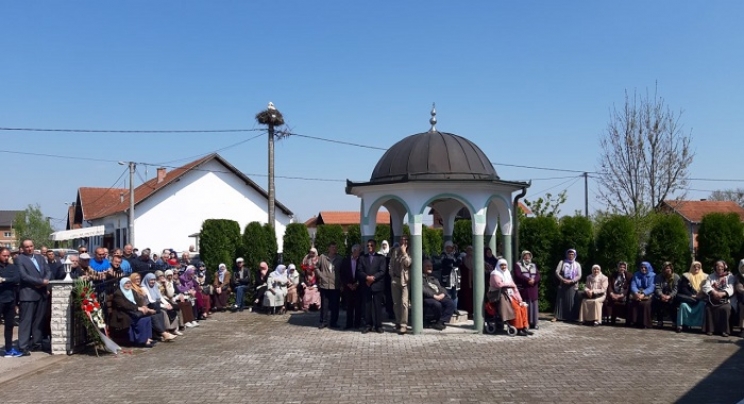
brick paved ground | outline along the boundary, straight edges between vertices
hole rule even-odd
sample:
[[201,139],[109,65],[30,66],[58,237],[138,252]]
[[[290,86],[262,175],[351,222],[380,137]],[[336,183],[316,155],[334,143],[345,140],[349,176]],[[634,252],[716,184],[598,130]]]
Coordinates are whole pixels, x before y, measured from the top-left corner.
[[189,403],[193,402],[324,403],[565,403],[646,402],[735,403],[744,398],[744,346],[739,338],[708,337],[698,334],[676,334],[668,330],[639,330],[620,327],[588,327],[559,323],[545,323],[534,338],[479,335],[463,332],[441,334],[429,329],[425,335],[401,337],[392,333],[363,335],[357,332],[316,329],[317,313],[269,316],[246,312],[219,314],[198,328],[188,331],[185,338],[147,350],[135,350],[134,354],[102,357],[74,355],[44,371],[0,384],[0,403]]

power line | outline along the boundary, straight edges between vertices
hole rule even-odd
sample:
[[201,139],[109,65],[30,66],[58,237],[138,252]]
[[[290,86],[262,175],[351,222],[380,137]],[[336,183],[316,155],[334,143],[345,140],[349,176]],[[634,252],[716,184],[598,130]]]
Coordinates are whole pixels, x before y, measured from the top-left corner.
[[521,165],[502,163],[491,162],[492,165],[499,166],[503,166],[521,168],[540,170],[549,171],[567,172],[576,173],[582,173],[580,174],[587,173],[594,174],[597,172],[582,170],[577,170],[565,169],[553,168]]
[[564,181],[556,185],[552,186],[529,196],[533,198],[541,195],[551,190],[561,186],[572,181],[573,179],[573,182],[564,189],[567,189],[574,185],[577,181],[583,177],[583,175],[581,176],[576,176],[572,177],[566,181]]
[[103,197],[108,195],[108,191],[109,191],[115,188],[119,182],[128,171],[130,169],[126,168],[117,179],[113,185],[111,186],[96,199],[94,201],[90,202],[85,202],[90,206],[94,204],[98,201],[102,199]]
[[0,153],[14,154],[35,156],[40,157],[44,157],[66,159],[70,159],[86,161],[107,162],[118,163],[118,160],[112,160],[81,156],[75,156],[57,155],[41,153],[27,152],[7,150],[0,150]]
[[[179,159],[153,164],[158,166],[166,164],[171,164],[180,161],[187,160],[191,160],[203,157],[210,154],[217,153],[241,145],[264,135],[263,133],[257,135],[230,145],[214,150],[210,152],[192,156],[186,157]],[[142,164],[145,165],[150,165],[148,164]]]
[[315,136],[303,135],[295,133],[287,132],[286,131],[282,132],[281,131],[277,134],[283,134],[289,136],[294,136],[316,140],[337,144],[341,144],[351,146],[376,150],[381,150],[385,151],[389,149],[381,147],[367,145],[356,143],[343,141],[324,138]]
[[41,128],[26,128],[4,127],[0,127],[0,131],[16,131],[39,132],[57,132],[80,133],[234,133],[259,131],[263,130],[262,128],[244,129],[214,129],[192,130],[121,130],[99,129],[63,129]]

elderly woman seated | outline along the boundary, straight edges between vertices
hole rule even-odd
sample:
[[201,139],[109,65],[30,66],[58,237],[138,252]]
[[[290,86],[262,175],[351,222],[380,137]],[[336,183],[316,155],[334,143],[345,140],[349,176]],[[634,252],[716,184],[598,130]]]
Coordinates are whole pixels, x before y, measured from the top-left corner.
[[630,302],[628,307],[629,315],[629,324],[633,324],[640,328],[650,328],[652,324],[651,301],[655,288],[655,274],[653,268],[650,263],[645,261],[641,263],[639,270],[632,277],[630,288]]
[[278,265],[268,278],[267,283],[267,290],[264,296],[263,305],[268,308],[272,308],[272,312],[279,308],[281,314],[286,311],[285,306],[285,298],[287,294],[287,286],[289,282],[286,272],[286,266],[282,265]]
[[148,300],[148,306],[156,311],[156,315],[162,317],[164,328],[165,329],[164,338],[175,333],[171,339],[175,338],[176,335],[184,335],[177,329],[179,328],[178,317],[178,313],[176,309],[161,293],[159,288],[156,274],[152,273],[147,273],[143,279],[142,288]]
[[737,300],[738,312],[738,323],[740,330],[740,337],[744,338],[744,258],[738,263],[738,271],[735,276],[736,281],[735,286],[735,295]]
[[214,278],[212,285],[211,305],[213,311],[223,311],[227,308],[228,302],[228,298],[231,292],[230,283],[231,285],[231,274],[224,263],[219,264],[217,273]]
[[601,325],[602,310],[608,288],[608,279],[605,275],[601,273],[601,269],[599,265],[593,265],[591,274],[587,277],[584,290],[584,298],[581,303],[579,322],[591,322],[595,326]]
[[708,276],[702,269],[702,264],[698,261],[694,261],[691,265],[689,271],[683,274],[679,281],[676,298],[677,308],[676,332],[681,332],[683,328],[692,327],[702,327],[705,310],[705,295],[702,290],[702,286]]
[[679,276],[674,273],[672,262],[663,262],[662,273],[655,276],[655,290],[653,299],[652,308],[655,313],[659,329],[663,327],[664,314],[668,313],[672,321],[674,327],[676,328],[676,309],[675,298],[678,291]]
[[616,269],[611,275],[608,283],[607,296],[605,301],[606,315],[609,319],[611,325],[615,325],[618,317],[627,320],[627,306],[630,287],[630,282],[632,275],[627,272],[627,262],[619,262]]
[[527,303],[523,301],[511,274],[509,270],[508,262],[502,258],[497,261],[496,267],[491,273],[489,281],[489,291],[502,291],[502,296],[501,305],[510,305],[514,316],[512,319],[506,319],[509,323],[518,330],[517,336],[526,336],[533,335],[533,332],[528,330],[529,322],[528,323]]
[[172,269],[169,269],[164,272],[163,278],[159,278],[161,285],[161,294],[165,296],[173,306],[174,303],[178,308],[179,324],[188,329],[199,325],[195,320],[193,307],[188,295],[178,292],[179,281]]
[[152,339],[152,315],[156,312],[139,302],[132,289],[132,282],[128,277],[124,277],[119,282],[119,288],[113,293],[109,325],[113,335],[120,334],[126,334],[129,342],[137,346],[152,347],[154,343]]
[[707,280],[703,283],[702,290],[708,297],[705,308],[705,321],[703,326],[703,330],[708,336],[717,333],[724,337],[728,337],[730,333],[729,322],[729,318],[731,314],[731,304],[730,300],[734,294],[735,277],[728,272],[727,266],[724,261],[717,261],[715,264],[715,271],[708,276]]
[[299,294],[300,275],[296,268],[295,264],[290,264],[287,268],[287,277],[289,281],[287,289],[286,306],[291,310],[298,310],[300,301]]
[[143,305],[154,311],[151,322],[153,329],[153,334],[162,341],[169,341],[177,337],[176,336],[168,332],[166,328],[164,319],[160,313],[159,305],[155,303],[150,302],[148,295],[142,283],[141,277],[139,273],[132,273],[129,278],[130,278],[132,285],[131,289],[133,292],[135,298],[141,306]]
[[442,331],[446,328],[446,324],[450,321],[453,314],[456,308],[454,302],[450,297],[447,290],[440,283],[436,276],[433,275],[433,263],[426,258],[423,262],[423,269],[424,273],[423,280],[423,298],[424,311],[432,314],[436,321],[432,328]]

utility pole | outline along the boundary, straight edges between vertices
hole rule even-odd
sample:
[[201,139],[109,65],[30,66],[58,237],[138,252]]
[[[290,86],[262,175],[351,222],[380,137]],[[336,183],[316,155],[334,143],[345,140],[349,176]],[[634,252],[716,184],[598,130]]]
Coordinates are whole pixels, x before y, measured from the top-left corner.
[[119,165],[128,165],[129,169],[129,201],[128,228],[127,243],[134,246],[134,239],[135,235],[134,228],[134,176],[135,172],[136,164],[135,162],[125,162],[119,161]]
[[585,217],[589,218],[589,214],[588,193],[588,172],[584,172],[583,174],[584,178],[585,194]]
[[274,172],[274,147],[275,127],[283,125],[284,121],[282,114],[277,110],[272,102],[269,102],[267,109],[258,113],[256,119],[258,123],[268,126],[268,186],[268,222],[271,227],[275,227],[275,195]]

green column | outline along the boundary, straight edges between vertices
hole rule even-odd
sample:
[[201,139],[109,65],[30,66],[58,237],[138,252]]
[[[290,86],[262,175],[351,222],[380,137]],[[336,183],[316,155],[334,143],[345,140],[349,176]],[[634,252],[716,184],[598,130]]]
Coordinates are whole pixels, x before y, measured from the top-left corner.
[[513,261],[513,257],[514,257],[512,249],[512,236],[510,235],[503,235],[502,237],[504,248],[503,257],[509,262],[510,266],[513,266],[514,262]]
[[473,290],[473,315],[475,331],[478,333],[483,333],[484,324],[483,311],[483,301],[485,293],[485,283],[484,254],[482,253],[484,250],[484,235],[473,235],[474,259]]
[[413,222],[409,224],[411,233],[410,239],[411,243],[411,253],[412,263],[410,271],[410,280],[409,287],[411,304],[410,308],[413,334],[415,335],[423,333],[423,298],[422,285],[423,281],[422,270],[422,215],[414,215]]

